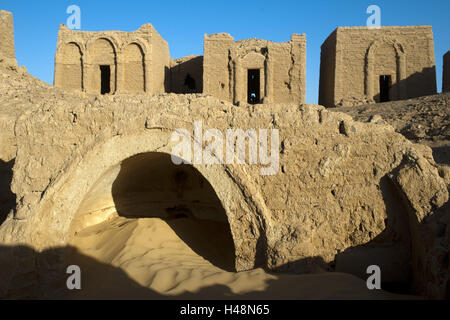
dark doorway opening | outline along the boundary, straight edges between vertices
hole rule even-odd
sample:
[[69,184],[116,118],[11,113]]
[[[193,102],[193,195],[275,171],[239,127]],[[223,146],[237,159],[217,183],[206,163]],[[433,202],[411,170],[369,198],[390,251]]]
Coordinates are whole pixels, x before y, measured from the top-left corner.
[[380,102],[386,102],[390,101],[390,94],[391,80],[391,76],[389,75],[381,75],[379,79],[380,91]]
[[188,73],[185,79],[184,84],[186,86],[191,90],[195,90],[196,88],[195,81],[194,77],[193,79],[189,73]]
[[249,69],[248,72],[248,103],[252,104],[256,104],[260,102],[260,70],[258,69]]
[[110,93],[111,89],[110,86],[111,77],[111,73],[110,66],[108,65],[102,65],[101,67],[100,65],[101,77],[101,94],[106,94]]

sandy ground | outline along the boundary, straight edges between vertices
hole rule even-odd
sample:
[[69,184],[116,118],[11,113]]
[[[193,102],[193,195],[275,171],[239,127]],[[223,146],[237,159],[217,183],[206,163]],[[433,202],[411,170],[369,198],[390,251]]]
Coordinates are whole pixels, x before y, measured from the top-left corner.
[[[368,290],[364,281],[351,275],[339,273],[324,273],[303,275],[283,274],[269,274],[260,268],[243,272],[229,272],[230,252],[224,249],[220,244],[228,241],[226,232],[219,231],[227,226],[219,222],[196,220],[185,218],[167,221],[157,218],[128,219],[121,217],[116,218],[88,228],[78,233],[71,244],[80,251],[71,257],[70,263],[78,264],[82,271],[82,290],[71,292],[67,298],[72,299],[86,298],[127,299],[165,299],[170,298],[181,299],[401,299],[410,297],[391,294],[380,290]],[[105,269],[98,266],[111,266]],[[186,240],[186,234],[192,235]],[[211,233],[205,235],[205,230]]]

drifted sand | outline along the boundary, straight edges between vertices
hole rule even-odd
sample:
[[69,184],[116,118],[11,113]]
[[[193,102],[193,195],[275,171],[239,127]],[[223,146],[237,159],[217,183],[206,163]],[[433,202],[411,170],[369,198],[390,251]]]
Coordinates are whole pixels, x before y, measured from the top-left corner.
[[79,250],[69,258],[69,263],[79,265],[82,273],[82,290],[69,291],[68,299],[87,299],[165,299],[169,298],[198,299],[400,299],[410,297],[391,294],[380,290],[368,290],[364,281],[351,275],[339,273],[325,273],[301,275],[283,274],[270,274],[260,268],[239,273],[230,271],[231,250],[225,250],[221,244],[227,242],[224,223],[184,218],[167,221],[157,218],[128,219],[123,217],[117,217],[108,221],[85,229],[76,235],[71,245]]

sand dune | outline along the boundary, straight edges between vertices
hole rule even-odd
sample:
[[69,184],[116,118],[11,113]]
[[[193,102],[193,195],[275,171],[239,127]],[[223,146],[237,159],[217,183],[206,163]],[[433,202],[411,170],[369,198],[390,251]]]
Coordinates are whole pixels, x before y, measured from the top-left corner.
[[[72,243],[82,255],[74,256],[70,263],[79,264],[82,270],[82,290],[70,293],[67,298],[112,298],[139,299],[152,298],[249,299],[392,299],[404,297],[381,291],[369,291],[365,286],[365,282],[351,275],[335,273],[327,273],[304,275],[270,274],[260,268],[244,272],[225,271],[233,267],[228,264],[233,259],[220,243],[228,241],[225,237],[227,233],[217,231],[227,226],[219,222],[184,218],[167,221],[157,218],[128,219],[123,217],[118,217],[85,229],[77,234]],[[109,273],[102,270],[96,270],[96,264],[88,261],[96,261],[119,268],[136,283],[136,287],[125,286],[122,279],[118,278],[114,272]],[[89,256],[96,260],[76,261],[78,256]],[[204,236],[204,230],[211,232]],[[186,239],[186,234],[191,234],[190,238]]]

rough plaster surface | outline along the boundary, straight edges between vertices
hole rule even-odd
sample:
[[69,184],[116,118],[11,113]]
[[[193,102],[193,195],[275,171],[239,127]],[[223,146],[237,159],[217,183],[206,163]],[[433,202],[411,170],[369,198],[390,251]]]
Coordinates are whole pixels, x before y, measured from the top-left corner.
[[379,101],[380,95],[379,75],[391,75],[390,100],[398,100],[427,95],[436,94],[436,79],[433,36],[431,26],[408,26],[406,27],[382,27],[378,29],[370,29],[366,27],[338,27],[324,42],[321,49],[321,63],[319,97],[319,103],[327,107],[359,105]]
[[0,10],[0,55],[4,60],[8,59],[11,63],[15,64],[15,52],[14,39],[13,18],[12,13],[4,10]]
[[[182,127],[192,132],[194,120],[202,120],[203,127],[224,131],[231,128],[250,129],[278,129],[280,134],[279,156],[280,164],[276,175],[260,176],[261,165],[210,165],[196,164],[186,167],[197,170],[215,192],[216,199],[210,199],[209,204],[222,207],[229,225],[235,248],[235,266],[238,271],[263,266],[270,270],[304,273],[323,268],[361,275],[361,269],[351,267],[368,263],[381,265],[390,282],[405,282],[411,277],[415,292],[431,297],[444,298],[448,295],[448,252],[450,235],[448,201],[449,173],[438,169],[429,148],[412,143],[388,125],[375,122],[361,123],[342,113],[326,111],[323,106],[274,103],[243,108],[207,95],[194,94],[128,95],[121,94],[102,96],[52,87],[28,75],[24,69],[0,58],[0,100],[2,107],[0,111],[0,150],[2,181],[10,198],[1,203],[0,243],[14,249],[1,252],[0,297],[44,296],[64,275],[65,251],[49,250],[67,245],[80,225],[98,223],[108,218],[108,210],[118,205],[116,196],[126,187],[140,185],[131,177],[138,177],[144,167],[164,168],[164,161],[177,143],[170,138],[173,131]],[[189,197],[183,199],[190,202],[204,185],[198,180],[184,190]],[[164,180],[164,174],[155,168],[158,179]],[[125,183],[116,184],[122,172]],[[148,189],[155,189],[156,185],[149,182]],[[200,215],[209,215],[207,207]],[[109,48],[103,41],[98,47]],[[179,195],[180,189],[170,190]]]
[[[317,267],[350,271],[346,266],[363,261],[371,250],[378,252],[374,261],[389,268],[392,281],[403,281],[404,271],[418,279],[416,286],[442,296],[443,284],[428,277],[428,252],[415,250],[426,245],[421,239],[425,222],[448,201],[447,185],[441,177],[428,149],[415,145],[386,125],[355,122],[347,115],[327,111],[319,105],[273,104],[243,108],[203,95],[127,95],[101,96],[70,92],[43,84],[24,73],[7,67],[1,74],[6,80],[0,89],[3,105],[1,116],[2,134],[2,156],[5,162],[15,158],[11,188],[17,199],[15,208],[0,227],[0,241],[6,245],[25,244],[39,251],[66,244],[71,240],[76,222],[84,219],[80,215],[92,215],[84,221],[107,219],[94,213],[110,207],[112,191],[118,168],[130,157],[153,152],[169,154],[176,142],[171,141],[171,133],[178,128],[193,130],[193,120],[201,120],[204,128],[215,128],[222,131],[231,128],[278,129],[280,133],[280,166],[276,175],[260,176],[261,165],[193,165],[211,185],[226,213],[235,245],[236,267],[240,271],[263,265],[271,270],[305,272]],[[30,275],[44,273],[50,276],[63,265],[63,257],[51,257],[51,261],[41,261],[34,270],[10,269],[13,273],[2,275],[7,280],[31,286],[37,280]],[[93,206],[83,206],[99,184],[107,200],[94,202]],[[408,262],[412,259],[417,262],[411,269]]]

